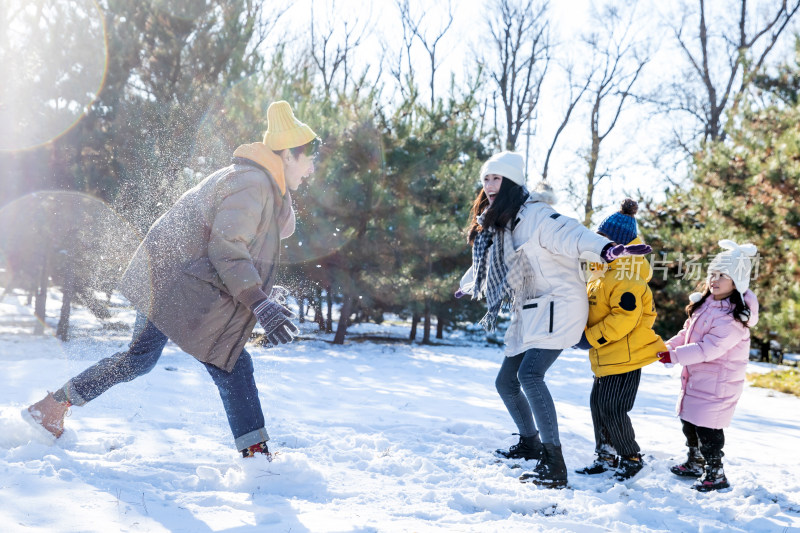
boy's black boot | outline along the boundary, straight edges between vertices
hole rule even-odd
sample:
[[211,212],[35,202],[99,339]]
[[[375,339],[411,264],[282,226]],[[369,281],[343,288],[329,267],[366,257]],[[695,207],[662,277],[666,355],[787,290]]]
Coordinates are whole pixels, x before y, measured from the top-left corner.
[[619,481],[624,481],[629,479],[636,475],[644,466],[644,462],[640,453],[630,456],[620,457],[619,464],[614,475],[615,479]]
[[686,462],[674,465],[669,469],[673,474],[684,477],[692,477],[697,478],[701,477],[704,473],[705,460],[698,447],[689,447],[688,456]]
[[730,485],[725,475],[722,463],[721,458],[713,458],[709,457],[705,465],[703,475],[692,487],[701,492],[706,492],[728,488]]
[[575,470],[576,473],[584,475],[593,475],[598,474],[617,468],[619,464],[618,459],[616,455],[603,450],[596,453],[596,455],[593,463],[580,469]]
[[503,450],[499,449],[495,451],[496,455],[508,459],[539,460],[542,454],[542,445],[538,433],[531,437],[525,437],[520,435],[519,442],[511,447],[507,450]]
[[534,484],[548,488],[565,488],[567,484],[567,471],[562,452],[562,447],[549,443],[544,443],[543,446],[542,456],[533,473],[526,473],[519,477],[520,481],[527,482],[533,482]]

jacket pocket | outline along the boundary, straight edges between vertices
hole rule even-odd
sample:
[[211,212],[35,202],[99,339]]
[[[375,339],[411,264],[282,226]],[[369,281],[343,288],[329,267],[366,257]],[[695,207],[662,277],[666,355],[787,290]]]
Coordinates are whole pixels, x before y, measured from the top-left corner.
[[534,341],[538,339],[547,338],[551,336],[554,330],[555,312],[553,299],[549,296],[531,299],[524,302],[519,312],[520,316],[521,335],[523,343]]
[[228,291],[215,269],[209,258],[205,257],[201,257],[188,263],[183,269],[184,272],[200,280],[207,282],[219,290],[227,294]]
[[625,337],[615,342],[597,348],[598,360],[598,366],[610,366],[630,363],[632,359],[630,345],[630,334]]
[[688,378],[687,389],[693,391],[710,395],[716,395],[717,393],[718,381],[716,372],[693,370]]

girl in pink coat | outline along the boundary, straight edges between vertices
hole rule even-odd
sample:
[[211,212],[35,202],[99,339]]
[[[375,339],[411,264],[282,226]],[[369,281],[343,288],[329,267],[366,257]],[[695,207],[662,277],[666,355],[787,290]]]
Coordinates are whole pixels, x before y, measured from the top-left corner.
[[693,488],[702,492],[721,489],[729,487],[722,465],[724,438],[723,428],[729,427],[738,400],[743,390],[750,346],[750,329],[758,320],[758,302],[753,292],[748,289],[752,265],[751,259],[756,253],[756,247],[751,244],[739,245],[730,240],[723,240],[718,243],[725,251],[717,255],[709,266],[707,281],[703,292],[690,295],[690,303],[686,309],[689,316],[681,330],[666,343],[668,351],[659,353],[661,363],[667,364],[678,363],[683,365],[678,410],[689,449],[687,462],[672,466],[671,470],[675,475],[699,478]]

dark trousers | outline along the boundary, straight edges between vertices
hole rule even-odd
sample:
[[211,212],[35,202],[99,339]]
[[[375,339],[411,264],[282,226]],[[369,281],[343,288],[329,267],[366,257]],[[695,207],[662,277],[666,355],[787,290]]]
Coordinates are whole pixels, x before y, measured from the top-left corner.
[[722,450],[725,440],[723,429],[716,429],[697,426],[685,420],[681,419],[683,432],[686,437],[686,446],[699,448],[702,455],[707,461],[718,460],[722,458],[724,454]]
[[630,418],[628,414],[633,407],[640,382],[641,370],[637,369],[633,371],[622,374],[599,377],[595,377],[590,396],[590,405],[595,435],[596,447],[596,452],[609,452],[608,447],[612,446],[618,455],[625,457],[639,454],[640,448],[635,439],[635,435]]

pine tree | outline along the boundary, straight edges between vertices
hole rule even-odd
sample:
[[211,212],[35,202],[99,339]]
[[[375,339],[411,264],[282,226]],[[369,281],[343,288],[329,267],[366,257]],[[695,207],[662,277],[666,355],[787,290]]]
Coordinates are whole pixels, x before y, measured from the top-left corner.
[[476,191],[479,168],[486,155],[477,130],[475,87],[460,96],[453,86],[448,100],[438,100],[432,110],[412,99],[406,101],[393,115],[390,130],[394,136],[387,143],[387,167],[400,200],[393,225],[397,234],[401,253],[395,271],[407,312],[424,321],[423,342],[430,342],[432,315],[436,315],[439,336],[444,323],[454,323],[469,305],[455,305],[453,296],[461,276],[470,265],[470,253],[464,230]]
[[195,175],[185,171],[203,158],[206,147],[198,143],[197,133],[208,114],[213,112],[226,90],[262,67],[262,58],[255,49],[261,6],[247,0],[180,0],[172,2],[108,2],[110,31],[126,36],[134,54],[126,81],[128,86],[123,99],[115,110],[111,134],[115,141],[114,155],[120,162],[119,174],[125,185],[116,202],[143,232],[185,191],[195,183]]
[[686,316],[682,309],[688,302],[686,296],[697,284],[681,278],[686,272],[686,263],[678,264],[679,253],[685,258],[696,257],[702,262],[702,277],[711,257],[720,251],[717,241],[723,238],[756,244],[759,251],[750,286],[757,296],[761,307],[759,324],[753,329],[754,346],[766,353],[771,339],[776,339],[784,346],[797,349],[800,330],[800,213],[796,204],[800,195],[800,102],[797,90],[800,85],[800,53],[798,59],[782,67],[777,75],[759,77],[760,94],[749,100],[732,119],[727,141],[709,144],[695,156],[692,173],[693,185],[689,191],[670,191],[664,204],[653,209],[643,221],[655,251],[666,255],[667,261],[659,264],[653,282],[659,316],[657,327],[664,336],[676,333]]
[[[48,144],[23,152],[3,153],[0,162],[0,177],[5,185],[0,192],[0,206],[12,210],[10,201],[32,190],[58,190],[84,193],[110,202],[143,232],[182,193],[195,182],[195,174],[185,172],[195,155],[202,157],[202,146],[196,154],[196,133],[207,112],[217,104],[225,90],[262,66],[258,48],[260,5],[247,0],[218,0],[158,2],[90,1],[14,3],[0,11],[0,65],[9,81],[0,94],[0,102],[13,102],[8,106],[0,105],[0,120],[13,126],[0,132],[0,150],[27,146],[32,140]],[[42,261],[34,261],[26,278],[37,278],[37,308],[43,312],[47,286],[52,282],[63,287],[66,302],[62,322],[68,322],[69,299],[80,290],[102,289],[107,278],[105,266],[115,266],[121,248],[115,240],[102,241],[81,231],[63,232],[64,228],[83,228],[82,222],[93,221],[95,231],[102,231],[93,202],[77,201],[69,194],[28,196],[54,208],[31,209],[25,214],[40,213],[40,218],[30,223],[43,229]],[[22,242],[20,250],[4,249],[4,257],[32,257],[23,241],[11,237],[7,242]],[[130,229],[112,214],[114,225],[108,236]],[[5,112],[32,111],[26,120],[11,120]],[[19,219],[3,229],[26,232]],[[50,131],[64,132],[62,123],[75,125],[59,136],[43,136]],[[25,98],[22,102],[5,97],[10,91]]]

